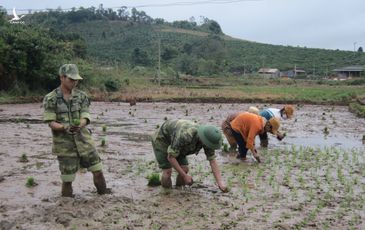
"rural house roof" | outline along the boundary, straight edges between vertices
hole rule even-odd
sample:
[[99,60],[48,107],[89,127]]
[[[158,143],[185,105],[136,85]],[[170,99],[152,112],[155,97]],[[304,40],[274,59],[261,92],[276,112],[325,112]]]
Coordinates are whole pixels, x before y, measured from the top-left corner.
[[260,68],[258,71],[258,73],[275,73],[279,72],[279,70],[275,68]]
[[338,68],[331,71],[336,72],[361,72],[365,71],[365,66],[349,66],[340,68]]

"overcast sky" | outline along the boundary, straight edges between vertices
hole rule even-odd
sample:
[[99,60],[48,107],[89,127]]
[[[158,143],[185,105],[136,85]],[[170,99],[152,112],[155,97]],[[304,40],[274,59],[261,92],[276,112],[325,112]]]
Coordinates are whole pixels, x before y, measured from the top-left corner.
[[[154,18],[162,18],[170,22],[177,20],[187,20],[191,17],[198,19],[202,16],[215,20],[219,23],[224,33],[232,37],[264,43],[297,46],[303,47],[348,50],[353,51],[361,46],[365,49],[365,0],[240,0],[146,0],[77,0],[0,0],[0,5],[7,9],[41,9],[61,7],[63,9],[82,6],[87,8],[93,6],[97,7],[102,3],[104,8],[125,6],[136,7],[139,11],[143,10],[150,16]],[[217,2],[226,2],[218,5]],[[25,13],[19,10],[18,14]]]

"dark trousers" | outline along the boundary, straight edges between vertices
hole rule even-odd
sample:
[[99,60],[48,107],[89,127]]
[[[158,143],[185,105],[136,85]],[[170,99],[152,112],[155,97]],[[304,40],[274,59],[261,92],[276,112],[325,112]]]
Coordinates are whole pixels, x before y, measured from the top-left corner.
[[239,158],[245,158],[247,154],[248,149],[246,147],[246,143],[241,134],[233,130],[232,129],[232,133],[238,145],[239,154]]
[[259,134],[260,139],[260,143],[261,147],[263,147],[267,148],[268,146],[268,136],[267,132],[263,132],[262,134]]

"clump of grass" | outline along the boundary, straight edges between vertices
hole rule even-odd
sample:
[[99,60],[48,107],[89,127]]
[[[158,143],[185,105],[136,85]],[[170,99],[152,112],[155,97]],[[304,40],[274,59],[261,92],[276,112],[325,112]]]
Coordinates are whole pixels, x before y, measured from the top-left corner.
[[188,116],[189,114],[189,112],[187,108],[185,111],[185,116]]
[[23,153],[20,158],[19,161],[21,162],[25,162],[23,163],[28,162],[29,162],[28,158],[26,154],[27,153]]
[[167,121],[169,119],[166,117],[164,117],[164,120]]
[[157,124],[156,127],[156,129],[159,129],[160,127],[161,126]]
[[365,141],[365,133],[362,138],[363,141]]
[[161,185],[160,174],[158,173],[151,173],[151,174],[147,176],[148,182],[148,184],[146,185],[153,187],[155,187]]
[[147,120],[145,118],[144,123],[147,123]]
[[102,127],[102,131],[105,132],[107,131],[107,126],[104,124]]
[[36,186],[37,184],[34,179],[33,177],[28,177],[25,185],[27,186],[25,187],[29,187],[28,188]]

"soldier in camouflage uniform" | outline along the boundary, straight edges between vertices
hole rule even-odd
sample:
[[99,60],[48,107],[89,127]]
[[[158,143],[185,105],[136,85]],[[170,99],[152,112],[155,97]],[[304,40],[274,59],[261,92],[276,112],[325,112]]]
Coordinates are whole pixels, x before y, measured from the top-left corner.
[[87,169],[93,173],[93,178],[98,194],[103,194],[110,193],[110,189],[106,189],[106,184],[102,170],[102,165],[101,160],[96,150],[95,145],[90,132],[86,127],[90,122],[89,106],[90,102],[86,94],[79,90],[75,89],[79,79],[82,80],[78,72],[77,66],[73,64],[66,64],[60,67],[59,74],[61,83],[60,86],[45,96],[43,101],[44,113],[44,121],[48,123],[52,131],[53,139],[53,153],[57,156],[61,173],[62,187],[62,196],[69,197],[73,197],[72,183],[75,178],[75,174],[78,170],[80,166]]
[[220,190],[224,192],[228,191],[222,180],[219,168],[215,158],[216,158],[214,150],[220,148],[222,144],[222,136],[220,132],[216,127],[207,125],[200,125],[187,120],[168,120],[162,124],[162,125],[152,137],[152,143],[155,156],[162,171],[162,178],[161,182],[163,187],[168,188],[172,187],[171,175],[172,173],[172,166],[178,173],[176,180],[176,186],[192,185],[193,181],[191,176],[187,174],[189,170],[188,166],[187,155],[196,154],[203,148],[208,161],[209,161],[214,176]]

